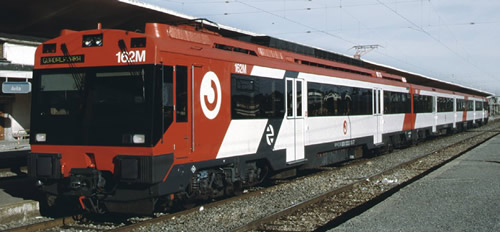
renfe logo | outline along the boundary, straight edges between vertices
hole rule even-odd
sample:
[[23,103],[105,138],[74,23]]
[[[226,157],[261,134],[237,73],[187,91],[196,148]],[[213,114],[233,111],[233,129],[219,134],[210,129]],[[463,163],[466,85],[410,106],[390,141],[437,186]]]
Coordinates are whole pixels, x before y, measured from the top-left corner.
[[201,83],[200,92],[200,102],[203,112],[208,119],[214,119],[218,114],[220,109],[222,97],[221,94],[221,88],[219,80],[217,76],[213,71],[208,71],[204,76]]
[[266,129],[266,141],[269,146],[271,146],[274,142],[274,129],[272,125],[270,123]]

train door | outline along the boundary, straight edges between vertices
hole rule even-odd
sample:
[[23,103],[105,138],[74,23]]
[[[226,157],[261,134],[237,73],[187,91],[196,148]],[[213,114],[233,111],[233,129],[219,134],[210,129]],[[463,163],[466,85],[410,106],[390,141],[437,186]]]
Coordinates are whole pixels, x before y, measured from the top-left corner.
[[437,110],[437,97],[435,96],[432,97],[433,105],[433,118],[434,118],[432,126],[432,132],[437,132],[438,117]]
[[474,122],[478,123],[480,120],[480,112],[477,107],[479,106],[476,106],[480,103],[478,102],[480,101],[474,100]]
[[473,125],[477,124],[476,123],[476,103],[477,105],[476,100],[473,100],[473,110],[472,108],[473,112]]
[[178,145],[175,150],[182,156],[191,153],[192,149],[191,144],[192,146],[191,122],[190,117],[191,112],[190,107],[190,94],[191,88],[188,86],[192,85],[191,80],[188,69],[188,66],[176,65],[174,69],[174,92],[175,96],[174,115],[174,120],[178,134],[176,136],[179,140],[177,141]]
[[384,121],[383,120],[383,93],[382,89],[378,88],[375,88],[373,92],[374,95],[373,100],[374,98],[373,105],[374,111],[374,116],[376,119],[377,124],[376,129],[376,133],[374,137],[374,144],[378,144],[382,143],[383,125]]
[[286,159],[287,163],[297,161],[303,160],[305,156],[304,157],[305,135],[305,122],[304,118],[305,114],[305,109],[307,105],[306,100],[307,100],[306,96],[305,83],[303,79],[291,78],[286,78],[286,90],[287,96],[286,101],[287,109],[286,116],[286,120],[288,124],[292,128],[293,134],[289,139],[292,140],[287,143],[292,145],[287,147],[287,152]]
[[482,114],[482,120],[481,120],[484,124],[486,117],[487,113],[486,112],[486,101],[481,101],[482,107],[482,112],[481,116]]
[[455,96],[453,99],[453,109],[454,115],[453,128],[456,128],[457,118],[458,120],[457,107],[457,99]]

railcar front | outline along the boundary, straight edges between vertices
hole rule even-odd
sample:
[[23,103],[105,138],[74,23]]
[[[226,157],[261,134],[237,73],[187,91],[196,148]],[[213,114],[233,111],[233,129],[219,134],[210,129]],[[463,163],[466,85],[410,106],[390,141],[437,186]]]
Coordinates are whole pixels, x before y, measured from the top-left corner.
[[165,70],[155,62],[155,41],[142,34],[116,30],[97,29],[79,32],[64,30],[61,36],[46,42],[39,46],[36,52],[33,87],[31,136],[32,154],[29,160],[29,173],[38,179],[41,191],[46,195],[41,204],[42,210],[53,210],[61,198],[68,199],[85,209],[96,212],[111,211],[130,211],[134,205],[112,204],[118,202],[134,202],[142,207],[137,209],[151,210],[154,206],[153,198],[159,194],[157,184],[162,181],[173,160],[172,150],[163,149],[164,154],[155,154],[152,149],[161,140],[164,131],[169,125],[162,118],[162,79],[157,77]]

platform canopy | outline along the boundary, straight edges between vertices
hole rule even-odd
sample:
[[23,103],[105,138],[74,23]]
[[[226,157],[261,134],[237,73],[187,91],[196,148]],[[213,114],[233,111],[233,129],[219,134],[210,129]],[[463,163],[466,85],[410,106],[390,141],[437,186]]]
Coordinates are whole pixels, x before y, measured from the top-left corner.
[[[152,22],[170,24],[184,23],[195,18],[152,5],[132,0],[47,0],[41,1],[25,0],[3,1],[2,6],[3,11],[0,15],[0,32],[11,34],[48,38],[46,39],[57,37],[62,29],[81,30],[87,30],[97,28],[97,23],[101,23],[103,28],[122,29],[132,31],[144,31],[145,23]],[[238,30],[233,28],[222,26],[220,31],[226,36],[238,36],[242,34],[247,35],[251,33]]]
[[[62,29],[85,30],[97,28],[97,24],[101,23],[103,28],[122,29],[132,31],[144,31],[145,23],[152,22],[170,24],[184,24],[197,18],[134,0],[46,0],[42,1],[24,0],[2,1],[2,13],[0,13],[0,33],[27,36],[48,39],[58,36]],[[369,61],[359,60],[332,52],[317,49],[312,53],[307,55],[321,54],[321,56],[333,57],[332,60],[398,75],[403,77],[410,83],[422,85],[480,96],[490,96],[490,93],[447,82],[383,65],[374,63]],[[237,29],[204,21],[205,27],[210,28],[224,36],[236,38],[261,37],[268,37]]]

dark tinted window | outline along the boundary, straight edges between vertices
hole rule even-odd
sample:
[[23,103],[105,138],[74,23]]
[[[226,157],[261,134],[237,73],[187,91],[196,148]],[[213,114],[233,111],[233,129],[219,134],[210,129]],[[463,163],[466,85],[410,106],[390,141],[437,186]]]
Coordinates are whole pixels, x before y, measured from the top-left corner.
[[161,71],[162,83],[161,82],[162,106],[164,120],[163,123],[164,133],[166,130],[172,122],[173,120],[173,67],[171,66],[163,66]]
[[432,96],[428,96],[415,94],[413,95],[414,101],[414,112],[417,113],[429,113],[433,112],[433,98]]
[[282,118],[284,114],[284,80],[259,77],[233,74],[231,80],[231,103],[232,119],[244,119],[267,118]]
[[287,80],[287,115],[288,117],[292,117],[293,115],[293,81],[291,80]]
[[296,90],[297,96],[296,94],[297,99],[296,116],[301,117],[302,115],[302,81],[297,81],[296,84]]
[[328,116],[351,115],[368,115],[372,114],[372,89],[366,89],[333,85],[308,82],[308,113],[310,117],[319,116]]
[[467,111],[474,111],[474,101],[472,100],[467,100]]
[[309,116],[325,116],[329,114],[329,110],[326,103],[328,103],[324,100],[325,96],[321,84],[317,83],[308,82],[307,87],[308,85],[308,112]]
[[153,108],[155,113],[154,114],[154,140],[155,142],[161,139],[166,130],[167,130],[173,121],[174,114],[173,105],[174,105],[173,98],[173,66],[158,66],[155,71],[154,98],[154,104]]
[[187,95],[188,90],[187,77],[187,67],[185,66],[176,66],[176,118],[176,122],[187,122],[188,107],[187,103],[188,99],[188,93]]
[[476,111],[481,111],[483,108],[483,102],[481,101],[476,101],[475,106]]
[[[47,139],[46,144],[75,145],[115,146],[152,146],[156,141],[152,136],[154,128],[160,128],[161,126],[152,122],[153,116],[153,109],[158,109],[154,115],[159,115],[160,105],[152,106],[157,98],[153,89],[155,73],[152,65],[137,66],[83,68],[35,70],[33,81],[33,99],[31,121],[32,119],[31,130],[34,134],[39,133],[47,133]],[[138,134],[145,136],[145,143],[134,144],[132,140],[133,136]],[[159,117],[153,121],[159,123]],[[32,139],[31,143],[40,143]]]
[[456,105],[457,111],[465,111],[465,100],[463,99],[457,99],[456,101]]
[[410,94],[408,93],[404,93],[388,91],[384,91],[384,114],[392,114],[411,113],[411,103]]
[[354,115],[369,115],[373,113],[372,110],[372,92],[374,92],[370,89],[355,88],[354,87],[351,95],[352,99],[351,114]]
[[340,103],[340,111],[342,114],[343,115],[352,115],[351,109],[352,101],[352,93],[353,89],[352,87],[338,86],[337,87],[338,89],[341,94],[342,98],[342,100]]
[[442,97],[438,97],[437,100],[437,106],[438,112],[452,112],[454,111],[453,106],[453,102],[455,101],[451,98]]

